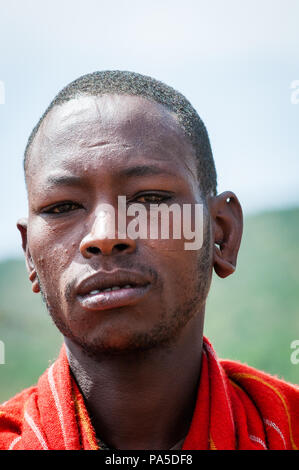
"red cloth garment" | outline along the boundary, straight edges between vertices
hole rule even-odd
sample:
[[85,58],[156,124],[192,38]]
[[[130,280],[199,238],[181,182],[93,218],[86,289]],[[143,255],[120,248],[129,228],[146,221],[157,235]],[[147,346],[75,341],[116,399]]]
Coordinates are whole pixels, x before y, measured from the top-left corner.
[[[205,449],[245,449],[249,450],[268,449],[299,449],[299,387],[285,382],[248,366],[234,361],[223,361],[218,359],[209,341],[204,337],[201,372],[197,400],[190,428],[183,445],[182,450]],[[81,394],[71,374],[64,345],[57,360],[45,372],[40,378],[37,385],[25,390],[0,406],[0,449],[11,450],[95,450],[100,448]]]

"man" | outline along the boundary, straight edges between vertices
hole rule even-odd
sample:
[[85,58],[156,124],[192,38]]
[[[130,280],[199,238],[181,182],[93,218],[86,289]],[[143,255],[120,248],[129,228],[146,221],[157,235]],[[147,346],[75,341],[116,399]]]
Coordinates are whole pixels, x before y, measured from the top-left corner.
[[[37,385],[23,391],[0,407],[0,447],[6,449],[296,449],[299,445],[299,388],[244,365],[231,361],[219,361],[209,341],[203,337],[204,312],[213,270],[222,278],[234,273],[242,234],[242,210],[237,198],[231,191],[217,195],[215,167],[206,130],[195,110],[181,94],[154,79],[130,72],[98,72],[81,77],[62,90],[50,105],[30,136],[25,153],[25,171],[29,204],[29,217],[18,222],[33,292],[41,292],[52,318],[64,337],[64,345],[58,359],[41,377]],[[134,219],[132,210],[137,204],[144,209],[139,225],[148,221],[151,212],[173,205],[192,208],[191,225],[203,233],[203,243],[196,249],[186,249],[186,236],[170,237],[132,236],[125,230]],[[120,196],[124,197],[128,217],[124,226],[117,224],[108,209],[113,207],[117,219],[121,209],[118,204]],[[195,207],[202,208],[201,226],[196,225]],[[169,228],[175,229],[174,218],[169,218]]]

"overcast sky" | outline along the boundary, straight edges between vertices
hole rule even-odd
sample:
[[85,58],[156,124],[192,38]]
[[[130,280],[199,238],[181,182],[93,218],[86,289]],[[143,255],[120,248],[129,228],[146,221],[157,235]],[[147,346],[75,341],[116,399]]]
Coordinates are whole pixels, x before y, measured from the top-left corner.
[[27,202],[22,170],[22,156],[29,134],[50,101],[62,87],[79,76],[97,70],[117,69],[134,71],[150,75],[169,84],[183,93],[197,110],[207,126],[217,167],[219,192],[229,189],[237,193],[246,213],[299,205],[299,105],[291,102],[291,83],[299,79],[299,0],[159,0],[144,1],[60,0],[0,0],[0,80],[5,88],[5,104],[0,104],[1,208],[0,258],[21,254],[19,237],[15,227],[16,218],[27,214]]

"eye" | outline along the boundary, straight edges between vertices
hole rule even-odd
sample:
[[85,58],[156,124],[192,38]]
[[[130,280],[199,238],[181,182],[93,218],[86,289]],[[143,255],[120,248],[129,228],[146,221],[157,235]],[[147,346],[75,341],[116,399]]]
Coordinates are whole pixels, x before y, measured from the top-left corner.
[[71,212],[82,207],[79,204],[71,202],[66,202],[58,204],[57,204],[43,210],[43,213],[50,214],[61,214]]
[[137,196],[136,199],[138,202],[145,203],[160,203],[165,201],[171,198],[172,197],[168,194],[163,194],[147,193],[149,194],[145,194]]

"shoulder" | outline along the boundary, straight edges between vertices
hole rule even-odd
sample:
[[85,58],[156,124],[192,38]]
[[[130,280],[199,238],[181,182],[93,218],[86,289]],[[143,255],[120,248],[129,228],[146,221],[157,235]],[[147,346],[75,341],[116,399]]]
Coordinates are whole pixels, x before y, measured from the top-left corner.
[[221,359],[220,362],[227,375],[229,380],[245,388],[270,390],[274,393],[285,393],[293,397],[293,396],[299,398],[299,385],[290,383],[279,377],[265,372],[238,361],[226,360]]
[[283,438],[284,442],[289,442],[290,448],[294,449],[298,449],[299,435],[299,386],[267,373],[236,361],[220,360],[220,364],[224,370],[229,383],[230,394],[232,398],[233,403],[241,403],[248,411],[253,404],[259,415],[263,420],[265,427],[273,433],[279,434]]
[[8,400],[0,405],[0,450],[9,449],[12,443],[17,440],[21,436],[22,432],[24,417],[24,412],[25,406],[28,400],[37,393],[37,386],[35,385],[25,389]]

